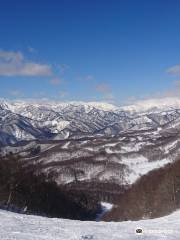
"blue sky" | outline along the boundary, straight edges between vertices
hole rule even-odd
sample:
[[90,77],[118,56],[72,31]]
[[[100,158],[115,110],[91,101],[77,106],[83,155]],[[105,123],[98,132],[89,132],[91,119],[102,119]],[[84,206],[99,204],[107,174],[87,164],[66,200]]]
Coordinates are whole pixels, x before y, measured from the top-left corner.
[[179,95],[180,81],[180,1],[176,0],[59,0],[33,0],[29,1],[19,0],[8,0],[0,2],[0,97],[11,98],[50,98],[62,100],[73,100],[94,101],[99,100],[116,102],[120,103],[139,98],[159,96]]

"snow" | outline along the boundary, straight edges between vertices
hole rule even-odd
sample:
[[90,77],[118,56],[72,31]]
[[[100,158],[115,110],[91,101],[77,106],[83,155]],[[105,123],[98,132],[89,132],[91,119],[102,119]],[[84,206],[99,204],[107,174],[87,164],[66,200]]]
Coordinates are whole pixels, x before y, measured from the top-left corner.
[[[163,217],[155,219],[135,221],[117,222],[111,222],[107,223],[103,222],[84,222],[72,220],[59,219],[34,216],[22,215],[5,211],[0,209],[0,239],[3,240],[140,240],[155,240],[153,239],[162,240],[180,240],[180,210],[177,211],[168,216]],[[142,229],[143,233],[139,234],[136,233],[136,229],[140,229],[138,228]]]
[[31,105],[37,107],[46,106],[48,109],[48,107],[52,108],[56,110],[65,108],[71,105],[76,106],[84,106],[84,107],[87,112],[91,110],[92,108],[96,108],[100,110],[109,111],[113,111],[118,109],[118,107],[112,104],[105,102],[100,101],[94,102],[73,101],[69,101],[65,102],[49,100],[45,99],[35,99],[19,100],[13,101],[0,99],[0,103],[1,105],[6,107],[6,109],[10,109],[11,111],[16,112],[17,109],[25,108],[26,106]]
[[154,113],[155,111],[155,109],[160,110],[160,109],[162,110],[166,109],[164,110],[175,108],[180,108],[180,98],[176,97],[166,97],[162,98],[155,98],[136,101],[135,102],[133,105],[129,105],[121,107],[121,109],[125,111],[136,112],[141,112],[153,110]]
[[109,148],[107,148],[105,149],[106,153],[111,154],[116,152],[114,151],[113,151]]
[[46,127],[50,126],[55,127],[55,129],[54,133],[58,133],[59,132],[65,128],[69,125],[69,121],[60,121],[55,120],[51,121],[46,121],[44,125],[44,126],[48,126]]
[[31,105],[37,107],[45,106],[48,108],[52,108],[55,110],[59,109],[63,109],[71,105],[76,106],[84,106],[86,112],[89,112],[92,108],[96,108],[100,110],[109,111],[124,111],[137,112],[141,112],[148,111],[153,109],[153,111],[159,109],[163,110],[165,109],[180,108],[180,98],[178,97],[164,97],[160,98],[153,98],[135,101],[133,104],[125,105],[120,107],[106,102],[93,102],[73,101],[69,101],[65,102],[55,101],[47,99],[34,99],[20,100],[12,101],[8,100],[0,99],[0,105],[14,112],[18,112],[16,111]]
[[129,184],[130,184],[134,183],[137,179],[146,174],[152,170],[162,167],[171,162],[172,162],[172,160],[167,158],[161,160],[153,161],[148,161],[148,159],[143,156],[138,156],[134,158],[126,158],[124,157],[120,160],[122,160],[122,163],[126,165],[130,171],[128,175],[128,172],[125,176],[125,181]]
[[106,202],[101,202],[101,213],[97,215],[96,220],[96,221],[100,221],[104,215],[108,212],[113,208],[113,204]]
[[64,149],[68,149],[68,147],[70,143],[71,142],[67,142],[60,148]]
[[55,147],[56,146],[58,146],[58,144],[41,144],[40,147],[41,147],[41,151],[47,151]]
[[162,151],[163,149],[165,153],[169,153],[170,150],[174,150],[172,149],[174,148],[178,145],[179,141],[178,139],[174,141],[169,143],[164,147],[161,147]]
[[136,152],[140,150],[143,144],[143,142],[136,142],[132,143],[132,141],[130,144],[126,144],[126,145],[121,147],[121,151],[122,153],[125,152],[123,153],[128,152]]
[[112,209],[113,205],[110,203],[105,202],[101,202],[101,206],[105,209],[107,210],[105,211],[110,211]]

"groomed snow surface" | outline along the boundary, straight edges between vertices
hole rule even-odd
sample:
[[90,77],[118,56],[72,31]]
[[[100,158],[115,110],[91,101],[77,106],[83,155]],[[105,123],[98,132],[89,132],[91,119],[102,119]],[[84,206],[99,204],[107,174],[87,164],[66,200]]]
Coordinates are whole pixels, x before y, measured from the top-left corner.
[[[116,223],[114,222],[107,223],[103,222],[85,222],[69,220],[50,218],[35,216],[22,215],[5,211],[0,209],[0,239],[3,240],[117,240],[121,239],[126,240],[126,239],[131,240],[143,239],[144,240],[160,240],[164,239],[171,240],[180,240],[180,210],[168,216],[160,218],[149,220],[134,221],[134,222],[129,221]],[[142,229],[143,233],[139,234],[136,233],[136,229]]]

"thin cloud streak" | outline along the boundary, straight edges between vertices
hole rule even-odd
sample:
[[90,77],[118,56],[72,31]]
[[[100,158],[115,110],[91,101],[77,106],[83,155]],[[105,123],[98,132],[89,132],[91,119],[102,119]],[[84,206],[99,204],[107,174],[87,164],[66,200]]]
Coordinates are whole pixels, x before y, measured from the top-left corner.
[[54,78],[50,80],[50,84],[52,85],[56,85],[55,86],[59,85],[64,81],[58,78]]
[[100,93],[107,94],[107,93],[111,93],[111,87],[107,84],[101,83],[103,84],[97,84],[95,88],[96,91]]
[[180,73],[180,65],[177,65],[173,66],[168,69],[167,68],[167,73],[171,74],[172,75],[179,75]]
[[11,90],[7,93],[13,97],[22,97],[25,95],[19,90]]

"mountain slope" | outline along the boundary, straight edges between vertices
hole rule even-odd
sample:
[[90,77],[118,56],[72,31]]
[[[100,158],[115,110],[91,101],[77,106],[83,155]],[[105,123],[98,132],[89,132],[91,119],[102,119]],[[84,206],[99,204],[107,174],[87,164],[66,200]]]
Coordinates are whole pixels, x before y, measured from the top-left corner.
[[[173,240],[180,240],[180,233],[179,229],[180,223],[180,210],[168,216],[151,220],[145,220],[130,222],[128,221],[119,223],[89,222],[83,222],[70,220],[60,219],[54,219],[42,217],[23,215],[4,211],[0,209],[0,240],[8,240],[13,239],[24,240],[83,240],[124,240],[128,239],[135,240],[139,239],[148,240],[152,240],[156,239],[160,240],[164,239]],[[142,229],[143,233],[139,234],[136,233],[136,229]]]

